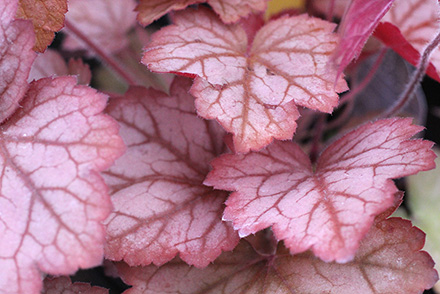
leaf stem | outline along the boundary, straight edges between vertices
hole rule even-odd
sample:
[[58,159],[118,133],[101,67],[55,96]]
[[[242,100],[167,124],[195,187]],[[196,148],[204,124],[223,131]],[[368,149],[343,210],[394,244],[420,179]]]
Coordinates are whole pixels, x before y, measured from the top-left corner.
[[109,54],[103,50],[89,38],[84,34],[74,25],[70,22],[66,20],[65,23],[65,28],[79,39],[86,44],[88,48],[98,55],[101,60],[107,64],[107,65],[130,85],[136,85],[135,79],[126,71],[122,64],[118,62]]
[[434,50],[439,45],[440,41],[440,30],[436,36],[428,45],[423,52],[416,69],[410,79],[408,84],[397,100],[393,107],[381,115],[380,118],[384,118],[393,116],[397,114],[406,104],[414,94],[421,82],[429,65],[429,59],[431,54]]

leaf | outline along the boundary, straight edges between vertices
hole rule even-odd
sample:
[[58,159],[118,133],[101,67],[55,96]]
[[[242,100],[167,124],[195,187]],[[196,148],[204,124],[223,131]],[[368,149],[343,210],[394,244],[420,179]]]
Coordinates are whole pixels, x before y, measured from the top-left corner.
[[64,25],[64,16],[67,11],[67,0],[19,0],[20,5],[17,11],[17,18],[21,19],[30,20],[32,21],[36,37],[36,42],[34,48],[35,51],[42,52],[46,50],[47,46],[51,44],[54,37],[54,33],[62,29]]
[[338,31],[341,36],[341,40],[335,55],[336,60],[338,64],[338,77],[351,61],[358,56],[366,42],[384,15],[390,8],[394,0],[373,0],[369,1],[359,0],[352,0],[351,4],[343,17]]
[[200,8],[196,11],[188,10],[175,14],[175,25],[166,27],[152,36],[152,43],[147,47],[142,61],[151,70],[157,72],[172,72],[191,76],[198,75],[190,92],[197,98],[196,105],[199,115],[209,119],[217,119],[226,130],[234,134],[234,144],[237,152],[245,152],[259,149],[271,142],[273,138],[280,139],[290,139],[295,131],[298,112],[295,104],[330,113],[338,101],[337,93],[347,89],[345,81],[341,78],[334,89],[335,72],[327,64],[337,41],[336,35],[332,34],[335,25],[304,15],[293,17],[282,17],[265,25],[256,34],[252,44],[248,44],[246,33],[240,25],[224,25],[208,10]]
[[266,10],[266,2],[269,0],[251,0],[247,1],[235,0],[206,0],[208,1],[200,0],[141,0],[135,10],[139,12],[137,19],[143,26],[147,26],[164,15],[173,10],[181,10],[186,8],[187,6],[198,3],[207,2],[220,17],[224,23],[233,23],[238,21],[241,17],[245,17],[252,13],[260,12]]
[[420,131],[421,127],[411,125],[411,119],[399,119],[393,118],[366,124],[347,134],[329,146],[320,156],[314,168],[307,155],[293,142],[277,142],[269,146],[265,150],[244,155],[222,155],[211,163],[214,169],[208,175],[204,183],[217,189],[234,191],[227,200],[223,220],[232,221],[241,238],[271,226],[278,240],[284,240],[292,255],[310,249],[320,258],[325,261],[346,262],[352,260],[361,240],[372,224],[374,217],[393,205],[394,195],[398,190],[390,179],[401,177],[433,168],[435,155],[430,149],[432,142],[408,139]]
[[[377,29],[374,35],[394,50],[409,62],[416,66],[427,44],[434,39],[440,28],[440,6],[437,0],[398,0],[389,12],[385,15]],[[431,56],[431,63],[427,70],[428,75],[440,82],[440,50],[437,48]]]
[[31,24],[27,21],[19,20],[13,20],[17,7],[17,1],[2,1],[0,4],[0,52],[1,56],[0,63],[0,123],[10,116],[18,107],[18,104],[25,94],[28,86],[27,79],[32,63],[36,55],[32,49],[35,39]]
[[[96,0],[92,1],[86,0],[69,0],[69,11],[66,15],[66,21],[80,31],[97,46],[104,51],[113,53],[121,50],[128,45],[127,33],[136,24],[134,9],[136,4],[134,0],[114,0],[110,1],[104,0]],[[67,50],[71,50],[88,49],[82,42],[69,33],[62,46]]]
[[68,76],[55,79],[46,78],[30,84],[30,88],[22,102],[22,107],[7,122],[3,123],[0,139],[0,168],[1,172],[0,211],[0,244],[9,244],[0,248],[0,289],[8,289],[8,293],[39,293],[42,284],[41,272],[57,275],[72,274],[79,268],[95,266],[100,264],[103,256],[104,228],[101,222],[109,215],[111,208],[106,186],[98,172],[108,168],[123,151],[122,141],[117,134],[118,128],[116,122],[109,117],[101,113],[106,104],[107,97],[86,86],[76,86],[76,79]]
[[215,262],[204,269],[194,268],[176,260],[159,268],[153,266],[134,268],[121,263],[117,265],[124,282],[134,286],[123,294],[175,293],[186,294],[198,293],[203,294],[231,293],[250,294],[257,293],[264,294],[275,293],[279,294],[290,293],[302,294],[317,293],[342,294],[351,293],[374,294],[404,294],[419,293],[431,287],[438,278],[433,266],[432,260],[426,252],[419,251],[423,246],[424,234],[405,220],[394,218],[375,224],[362,243],[359,251],[353,261],[346,264],[326,263],[307,253],[291,256],[280,246],[277,254],[259,255],[243,240],[233,253],[225,252]]
[[198,118],[195,112],[192,97],[187,93],[192,81],[182,78],[176,78],[172,84],[170,98],[158,91],[139,87],[131,88],[124,97],[112,101],[109,112],[121,124],[121,134],[129,150],[105,174],[107,183],[111,189],[114,211],[107,220],[107,236],[106,257],[112,260],[123,260],[132,265],[164,264],[179,254],[184,261],[197,267],[206,266],[220,254],[222,250],[232,250],[238,242],[238,236],[230,224],[220,221],[227,193],[213,190],[202,183],[209,170],[208,162],[220,153],[224,147],[222,139],[224,134],[216,125]]
[[[415,224],[416,224],[427,233],[426,244],[426,248],[430,253],[436,263],[435,269],[440,270],[439,264],[440,260],[440,236],[438,232],[440,231],[440,217],[438,213],[440,206],[439,200],[440,182],[440,157],[436,158],[436,168],[433,170],[424,172],[408,177],[406,181],[409,197],[407,204],[411,212],[411,218]],[[440,152],[438,148],[434,152],[439,156]]]
[[70,75],[76,75],[78,79],[78,84],[88,85],[91,80],[91,73],[90,69],[88,65],[83,63],[81,59],[70,59],[68,65],[64,60],[61,54],[54,50],[48,49],[43,54],[39,54],[35,60],[32,66],[31,70],[29,74],[28,81],[37,80],[41,78],[48,77]]
[[81,294],[108,294],[109,292],[108,290],[100,287],[92,286],[88,283],[84,283],[76,282],[72,284],[69,277],[59,277],[55,278],[46,278],[44,281],[44,285],[43,289],[41,293],[44,294],[76,294],[74,293]]

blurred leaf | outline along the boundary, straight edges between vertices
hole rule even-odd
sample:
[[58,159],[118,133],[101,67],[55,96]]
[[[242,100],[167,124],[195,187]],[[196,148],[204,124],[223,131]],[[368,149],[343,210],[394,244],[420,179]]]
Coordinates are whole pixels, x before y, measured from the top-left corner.
[[[417,226],[425,232],[427,237],[426,238],[425,250],[428,251],[436,263],[435,267],[438,272],[440,269],[440,214],[439,215],[440,208],[440,156],[435,161],[437,166],[435,169],[407,177],[407,189],[410,196],[409,200],[408,200],[413,222]],[[438,157],[440,154],[440,149],[434,149],[434,150]]]

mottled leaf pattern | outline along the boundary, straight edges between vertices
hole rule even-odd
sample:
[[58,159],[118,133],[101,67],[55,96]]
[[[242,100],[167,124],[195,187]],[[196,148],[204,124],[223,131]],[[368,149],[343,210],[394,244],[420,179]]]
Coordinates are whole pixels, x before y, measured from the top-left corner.
[[367,40],[373,32],[381,19],[390,8],[394,0],[372,0],[368,1],[360,0],[352,0],[350,5],[341,22],[340,27],[338,30],[341,36],[341,41],[339,44],[335,57],[338,63],[338,74],[342,74],[343,71],[351,61],[359,55]]
[[107,237],[106,256],[113,260],[123,260],[132,265],[163,264],[179,254],[183,260],[198,267],[206,266],[218,256],[222,250],[232,250],[238,242],[238,236],[230,224],[221,221],[221,216],[224,208],[223,204],[227,196],[226,192],[216,191],[203,185],[203,181],[209,170],[209,162],[223,150],[223,131],[215,124],[201,119],[196,115],[192,97],[187,93],[192,81],[180,77],[175,79],[171,87],[171,97],[152,89],[132,88],[124,97],[112,101],[109,112],[121,124],[121,134],[128,148],[127,153],[122,157],[105,173],[107,182],[111,189],[115,210],[107,220]]
[[36,55],[31,48],[34,46],[35,38],[31,23],[23,20],[13,20],[17,7],[17,1],[1,1],[0,4],[0,93],[0,122],[2,122],[7,118],[18,108],[18,104],[26,92],[28,86],[27,79],[32,63]]
[[[420,57],[428,43],[433,40],[440,29],[440,6],[438,0],[397,0],[392,8],[384,17],[375,35],[377,37],[411,63],[416,66]],[[437,48],[431,55],[431,65],[427,71],[430,76],[440,82],[440,49]]]
[[110,214],[111,205],[105,184],[98,172],[107,168],[123,151],[122,139],[117,135],[118,129],[115,121],[101,113],[106,104],[106,96],[98,93],[94,90],[85,86],[77,86],[75,78],[68,77],[53,79],[48,78],[32,83],[29,90],[21,103],[22,107],[7,122],[3,123],[0,141],[0,244],[8,246],[0,246],[0,293],[39,293],[41,286],[41,272],[58,275],[63,274],[72,274],[79,268],[95,266],[101,263],[103,255],[104,228],[101,222]]
[[133,287],[123,293],[132,294],[178,293],[183,294],[227,294],[231,293],[250,294],[258,293],[265,294],[289,294],[293,293],[300,294],[318,293],[339,294],[355,293],[370,294],[399,294],[420,293],[425,289],[431,288],[438,276],[434,269],[432,260],[426,252],[418,251],[423,247],[424,235],[420,230],[411,226],[409,221],[394,218],[375,224],[364,240],[354,260],[346,264],[326,263],[307,253],[291,256],[281,246],[276,254],[268,255],[259,255],[243,240],[233,253],[225,252],[211,265],[204,269],[192,268],[177,260],[171,262],[159,268],[152,266],[141,268],[131,268],[122,263],[117,265],[124,281]]
[[307,155],[296,144],[289,142],[277,142],[258,153],[254,152],[244,155],[223,155],[212,162],[214,170],[209,173],[205,183],[219,189],[234,191],[227,200],[223,219],[232,221],[242,237],[271,226],[278,240],[284,240],[293,255],[310,249],[319,257],[325,261],[346,262],[352,260],[362,238],[370,227],[375,216],[392,206],[397,189],[391,179],[413,174],[419,171],[433,168],[435,155],[430,149],[432,142],[409,139],[423,128],[411,124],[411,119],[398,119],[394,118],[367,124],[349,133],[329,146],[320,156],[314,168]]
[[109,290],[99,287],[89,285],[91,284],[77,282],[72,284],[69,277],[59,277],[55,278],[46,278],[44,281],[43,289],[41,293],[44,294],[108,294]]
[[161,0],[141,0],[135,10],[139,12],[137,19],[142,25],[146,26],[153,22],[172,10],[180,10],[185,8],[190,5],[198,3],[207,2],[220,17],[223,22],[228,23],[232,23],[237,21],[242,17],[246,17],[252,12],[262,12],[266,7],[266,2],[269,0],[248,0],[246,1],[236,0]]
[[334,24],[303,15],[294,17],[283,17],[268,23],[258,31],[250,45],[246,33],[240,25],[224,25],[208,10],[200,8],[196,11],[189,10],[176,14],[174,25],[165,28],[152,36],[152,42],[147,48],[142,60],[152,71],[177,73],[198,76],[190,93],[197,97],[196,104],[199,114],[206,118],[218,120],[226,130],[233,133],[236,152],[245,152],[262,148],[274,139],[290,139],[296,127],[295,120],[299,117],[295,104],[330,113],[339,101],[337,93],[347,89],[345,81],[340,77],[334,89],[336,73],[328,63],[331,54],[336,47],[337,37],[333,34]]
[[64,25],[64,16],[67,11],[67,0],[19,0],[20,4],[17,13],[17,18],[31,20],[33,25],[36,36],[36,42],[34,47],[35,51],[44,52],[49,45],[51,44],[54,37],[54,33],[62,29]]

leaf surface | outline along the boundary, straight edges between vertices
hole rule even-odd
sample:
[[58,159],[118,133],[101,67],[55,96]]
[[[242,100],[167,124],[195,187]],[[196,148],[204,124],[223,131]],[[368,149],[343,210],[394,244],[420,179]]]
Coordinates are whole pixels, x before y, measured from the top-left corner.
[[430,149],[432,142],[409,139],[423,128],[411,124],[411,119],[398,119],[394,118],[366,124],[347,134],[329,146],[321,155],[314,169],[307,155],[293,142],[277,142],[258,153],[254,152],[244,155],[223,155],[211,162],[214,169],[209,174],[204,183],[219,189],[234,191],[227,200],[223,220],[233,221],[234,226],[242,237],[256,232],[271,226],[278,240],[283,240],[293,255],[310,249],[320,258],[326,261],[346,262],[352,260],[361,240],[369,229],[375,216],[392,206],[397,189],[391,179],[413,174],[419,171],[433,168],[435,155]]
[[32,64],[36,55],[31,48],[34,46],[35,38],[30,22],[22,20],[13,20],[17,9],[17,1],[2,1],[0,4],[0,52],[1,56],[0,63],[0,123],[10,116],[18,107],[18,104],[25,94],[28,86],[27,79]]
[[82,59],[70,59],[67,65],[60,53],[56,51],[51,49],[47,49],[44,53],[38,55],[33,64],[29,74],[28,81],[37,80],[41,78],[48,77],[60,76],[69,75],[73,75],[77,76],[78,84],[88,85],[91,80],[91,73],[90,69],[88,65],[83,63]]
[[342,74],[343,71],[354,58],[358,57],[367,40],[371,35],[382,18],[390,8],[394,0],[372,0],[368,1],[360,0],[353,0],[342,20],[338,31],[341,36],[341,41],[339,44],[335,57],[338,64],[338,75]]
[[288,294],[292,293],[301,294],[318,293],[341,294],[352,293],[375,294],[415,294],[431,287],[438,278],[432,260],[426,252],[420,252],[424,242],[424,234],[408,221],[394,218],[375,224],[364,240],[354,260],[346,264],[326,263],[318,259],[308,252],[299,255],[291,256],[281,246],[276,254],[263,256],[258,254],[243,240],[232,253],[223,253],[215,262],[204,269],[194,268],[176,260],[158,268],[154,266],[134,268],[122,263],[117,265],[124,281],[134,287],[124,292],[124,294],[176,293],[185,294],[199,293],[203,294],[238,293],[242,294],[267,293]]
[[44,281],[44,285],[43,289],[41,293],[44,294],[103,294],[108,294],[108,290],[100,287],[92,286],[88,283],[84,283],[76,282],[72,284],[70,278],[62,276],[64,277],[50,278],[46,278]]
[[47,46],[51,44],[54,37],[54,33],[62,29],[64,25],[64,16],[67,11],[67,0],[19,0],[20,4],[17,13],[17,18],[24,19],[32,21],[36,37],[36,42],[34,48],[36,51],[43,52],[46,50]]
[[[432,256],[437,265],[435,267],[439,272],[440,268],[440,236],[438,233],[440,230],[440,217],[438,213],[440,209],[439,197],[440,185],[440,157],[436,158],[436,168],[433,170],[419,173],[419,174],[408,177],[406,182],[409,196],[407,204],[411,212],[411,218],[415,224],[421,228],[427,235],[425,248],[427,249]],[[438,148],[434,151],[439,157],[440,151]]]
[[142,25],[146,26],[173,10],[181,10],[186,8],[187,6],[198,3],[207,2],[220,17],[224,23],[230,23],[237,22],[241,17],[245,17],[254,12],[260,12],[266,10],[266,2],[269,0],[251,0],[247,1],[235,0],[176,0],[141,0],[136,9],[138,13],[137,19]]
[[173,72],[197,77],[190,92],[197,98],[196,105],[199,114],[205,118],[218,120],[227,131],[234,134],[234,144],[237,152],[245,152],[259,149],[271,142],[273,138],[280,139],[288,139],[292,137],[296,127],[295,121],[298,117],[297,105],[330,113],[338,102],[338,93],[347,89],[345,81],[340,77],[334,90],[336,71],[329,67],[328,62],[338,40],[333,32],[334,24],[303,15],[294,17],[283,17],[268,23],[259,30],[250,45],[243,27],[239,25],[224,25],[208,10],[200,8],[196,11],[188,10],[175,14],[175,25],[168,26],[152,36],[152,43],[147,47],[142,61],[150,70],[158,72]]
[[[122,49],[128,45],[128,39],[126,35],[129,30],[136,24],[134,9],[136,4],[134,0],[114,0],[110,1],[102,0],[96,0],[92,1],[84,0],[69,0],[69,11],[66,15],[66,20],[83,34],[102,50],[113,53]],[[68,50],[88,49],[81,41],[69,34],[63,43],[63,47]]]
[[238,242],[238,236],[229,223],[222,222],[221,218],[227,193],[213,190],[202,183],[209,170],[209,162],[223,150],[223,131],[216,125],[197,117],[193,104],[193,98],[187,93],[191,84],[190,80],[180,77],[175,79],[171,87],[171,96],[167,97],[164,93],[152,89],[132,88],[124,97],[112,101],[109,112],[121,125],[121,134],[128,148],[127,153],[117,161],[115,165],[105,172],[106,180],[112,191],[112,200],[115,210],[107,220],[107,236],[106,257],[112,260],[123,260],[132,265],[164,264],[179,254],[183,260],[198,267],[206,266],[218,256],[222,250],[232,250]]
[[106,104],[107,97],[86,86],[77,86],[75,78],[68,77],[54,79],[46,78],[32,83],[29,90],[21,103],[22,107],[7,122],[3,123],[0,139],[0,244],[8,244],[8,246],[0,246],[0,293],[9,293],[39,293],[42,285],[41,272],[57,275],[72,274],[79,268],[95,266],[101,263],[103,255],[104,228],[101,222],[110,214],[111,205],[105,184],[98,172],[107,168],[123,151],[122,139],[117,135],[118,129],[116,122],[108,116],[101,114]]
[[[438,0],[405,0],[407,1],[398,0],[392,8],[384,17],[375,34],[379,39],[398,53],[409,62],[416,66],[427,44],[434,39],[440,29],[440,6]],[[432,54],[430,59],[431,63],[427,70],[428,75],[440,82],[440,49],[436,48]]]

